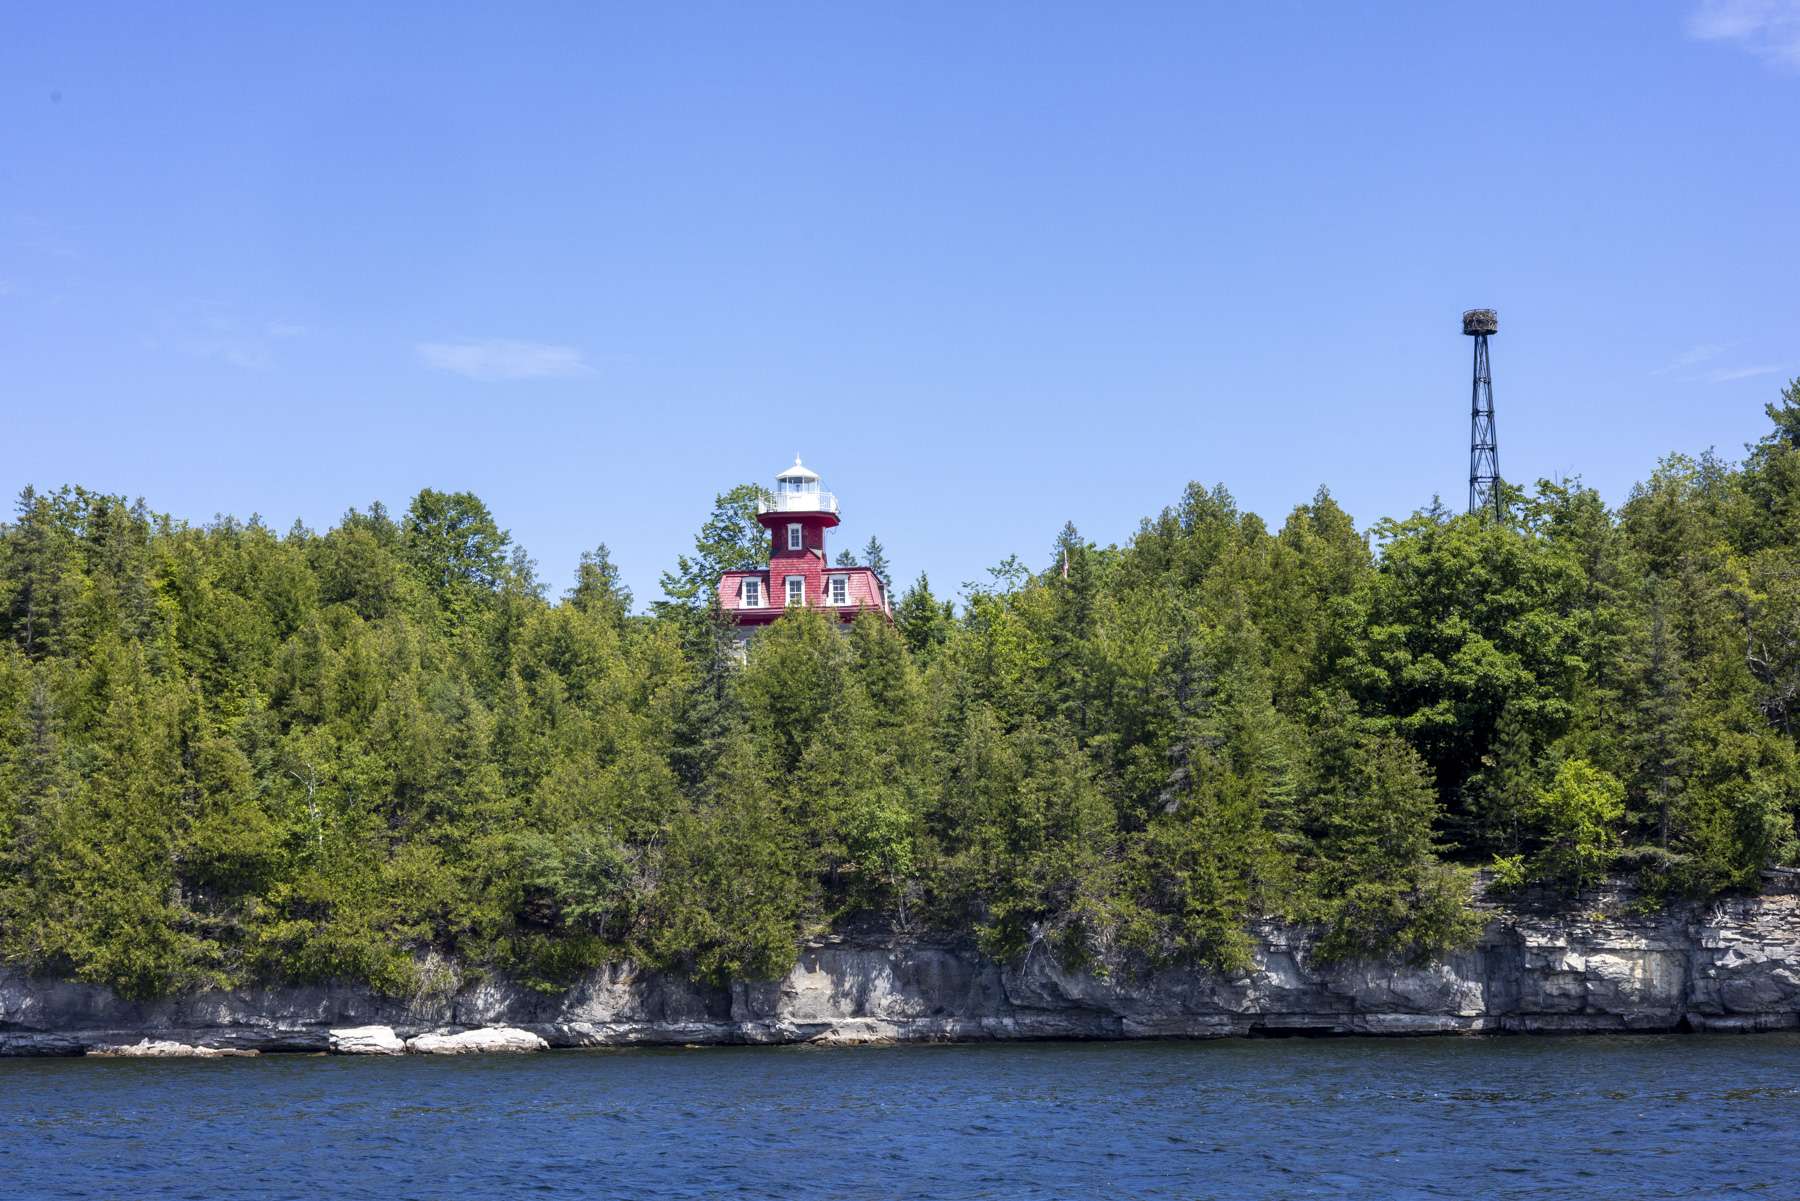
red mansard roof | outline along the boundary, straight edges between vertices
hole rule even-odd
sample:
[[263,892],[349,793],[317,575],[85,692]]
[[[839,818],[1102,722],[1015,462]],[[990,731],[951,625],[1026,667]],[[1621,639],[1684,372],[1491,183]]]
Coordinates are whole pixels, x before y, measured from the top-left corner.
[[[884,587],[871,568],[860,566],[828,566],[814,553],[776,560],[769,568],[725,572],[721,577],[718,589],[718,604],[741,624],[763,624],[774,620],[785,608],[785,576],[798,575],[805,581],[806,606],[840,614],[840,620],[851,621],[862,612],[879,612],[891,617],[891,606]],[[743,605],[742,582],[752,578],[760,580],[763,603],[754,609]],[[846,579],[846,602],[841,605],[830,604],[827,580],[835,575]]]

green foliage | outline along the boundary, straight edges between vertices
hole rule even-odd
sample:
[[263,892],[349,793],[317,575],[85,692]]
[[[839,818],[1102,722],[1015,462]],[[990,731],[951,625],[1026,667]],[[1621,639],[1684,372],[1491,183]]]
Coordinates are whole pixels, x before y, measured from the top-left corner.
[[793,963],[807,899],[796,832],[772,796],[768,778],[748,740],[735,739],[719,760],[717,785],[710,802],[673,816],[662,866],[663,884],[656,893],[647,949],[661,962],[685,964],[701,977],[721,982],[737,977],[766,978],[784,973]]
[[464,591],[481,592],[497,590],[507,574],[508,535],[499,529],[485,505],[470,492],[447,494],[428,489],[419,493],[402,522],[403,556],[427,586],[445,603]]
[[1364,737],[1348,749],[1344,774],[1335,786],[1322,782],[1315,815],[1318,859],[1310,873],[1309,910],[1326,928],[1318,949],[1325,959],[1393,957],[1415,962],[1431,959],[1471,943],[1479,928],[1466,906],[1470,885],[1468,875],[1438,862],[1432,840],[1438,804],[1425,764],[1411,747],[1391,736]]
[[1624,787],[1615,777],[1578,758],[1563,762],[1549,785],[1537,793],[1528,816],[1536,826],[1542,845],[1527,867],[1530,878],[1551,883],[1572,892],[1599,881],[1618,846],[1617,829],[1625,815]]
[[976,925],[984,949],[1000,957],[1019,958],[1043,943],[1074,965],[1103,964],[1117,939],[1120,855],[1110,809],[1066,729],[1030,723],[1008,735],[990,712],[976,713],[951,778],[966,843],[954,872],[958,884],[978,903]]
[[632,593],[623,583],[619,570],[612,562],[608,548],[603,542],[594,550],[582,554],[577,572],[575,587],[569,593],[569,603],[582,612],[595,614],[614,627],[622,626],[632,607]]
[[713,510],[694,541],[694,555],[679,555],[675,569],[661,576],[661,584],[667,600],[660,603],[664,611],[682,608],[703,610],[710,604],[721,575],[726,571],[757,567],[768,561],[769,535],[757,521],[758,505],[770,496],[760,485],[745,483],[716,496]]
[[863,548],[861,564],[871,569],[885,587],[891,586],[891,569],[885,555],[885,549],[877,537],[871,535]]
[[1548,739],[1565,728],[1572,714],[1572,700],[1582,669],[1579,624],[1575,618],[1581,580],[1578,568],[1554,542],[1472,516],[1445,521],[1429,514],[1377,525],[1376,536],[1383,548],[1380,563],[1364,584],[1362,602],[1367,625],[1344,667],[1349,686],[1370,712],[1388,716],[1394,729],[1419,750],[1446,796],[1458,796],[1494,746],[1503,712],[1532,737]]
[[[1122,546],[1098,546],[1065,525],[1040,572],[1010,555],[952,606],[920,575],[887,620],[866,614],[848,631],[816,610],[790,611],[754,639],[743,665],[715,593],[720,572],[764,561],[756,486],[725,492],[648,616],[638,616],[604,545],[583,557],[567,596],[548,600],[531,563],[472,494],[423,491],[397,521],[377,503],[321,533],[226,520],[195,528],[80,487],[24,494],[0,535],[0,958],[18,967],[107,984],[135,998],[259,980],[355,979],[401,995],[425,987],[444,956],[551,990],[623,957],[716,980],[780,974],[803,939],[854,917],[957,938],[1020,962],[1045,954],[1102,972],[1187,963],[1235,973],[1253,968],[1259,919],[1311,922],[1321,958],[1433,958],[1468,944],[1476,929],[1467,864],[1491,861],[1498,884],[1572,890],[1625,870],[1659,896],[1758,888],[1765,868],[1795,862],[1800,749],[1800,383],[1794,384],[1741,467],[1709,455],[1666,459],[1615,513],[1577,483],[1510,491],[1507,521],[1453,519],[1437,508],[1362,533],[1322,488],[1273,532],[1220,487],[1193,486]],[[886,571],[878,541],[861,560]]]
[[927,575],[922,573],[894,607],[895,620],[912,654],[921,661],[926,661],[949,640],[955,621],[954,605],[947,601],[940,602],[933,596]]

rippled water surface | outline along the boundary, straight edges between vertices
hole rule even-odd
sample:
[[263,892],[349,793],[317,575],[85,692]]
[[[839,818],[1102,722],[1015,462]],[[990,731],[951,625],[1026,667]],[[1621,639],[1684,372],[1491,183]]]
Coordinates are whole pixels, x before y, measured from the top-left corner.
[[798,1197],[807,1198],[1665,1198],[1800,1198],[1800,1037],[1688,1037],[1177,1042],[835,1049],[785,1048],[563,1052],[517,1057],[363,1059],[281,1056],[225,1061],[0,1060],[0,1196],[11,1198],[171,1197],[314,1198]]

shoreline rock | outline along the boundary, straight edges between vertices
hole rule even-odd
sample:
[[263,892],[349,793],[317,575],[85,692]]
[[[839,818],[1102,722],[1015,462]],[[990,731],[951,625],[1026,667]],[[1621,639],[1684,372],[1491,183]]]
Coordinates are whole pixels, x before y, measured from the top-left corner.
[[419,1035],[405,1041],[405,1051],[417,1054],[523,1053],[547,1050],[549,1045],[544,1038],[530,1031],[509,1027],[482,1027],[452,1033],[438,1032]]
[[255,1050],[208,1046],[146,1037],[133,1044],[98,1044],[87,1046],[84,1053],[89,1056],[105,1058],[198,1058],[253,1057],[260,1053]]
[[1587,896],[1573,915],[1495,908],[1477,945],[1432,965],[1316,962],[1308,933],[1266,922],[1254,928],[1254,968],[1233,979],[1194,969],[1100,975],[1066,969],[1040,948],[1015,967],[988,960],[966,945],[913,941],[874,931],[822,939],[803,948],[786,977],[717,987],[624,963],[601,966],[556,995],[493,979],[413,999],[385,997],[358,986],[272,986],[133,1002],[97,986],[0,972],[0,1055],[217,1056],[281,1052],[381,1055],[535,1051],[551,1047],[808,1043],[837,1044],[1052,1039],[1206,1038],[1309,1035],[1551,1034],[1686,1031],[1740,1032],[1800,1029],[1800,895],[1784,892],[1637,913],[1628,893]]
[[405,1041],[389,1026],[370,1025],[330,1030],[329,1035],[329,1051],[334,1054],[359,1055],[401,1055],[407,1050]]

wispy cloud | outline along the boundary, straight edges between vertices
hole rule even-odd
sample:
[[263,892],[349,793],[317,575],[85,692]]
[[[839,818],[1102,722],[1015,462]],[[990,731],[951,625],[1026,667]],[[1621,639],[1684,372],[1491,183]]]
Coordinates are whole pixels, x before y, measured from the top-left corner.
[[1717,365],[1709,366],[1733,350],[1737,344],[1703,343],[1694,346],[1676,356],[1666,364],[1650,372],[1651,376],[1673,375],[1679,383],[1723,383],[1782,373],[1786,368],[1779,364],[1737,366]]
[[1765,59],[1793,69],[1800,69],[1800,0],[1701,0],[1685,21],[1688,35],[1699,40],[1722,42],[1736,45]]
[[588,374],[591,370],[582,351],[576,347],[516,340],[491,339],[456,342],[430,342],[417,345],[416,352],[421,362],[434,369],[447,371],[480,381],[492,381],[569,378]]
[[271,357],[267,345],[255,339],[227,337],[190,337],[174,341],[169,344],[181,352],[195,357],[215,359],[245,370],[263,370],[271,366]]
[[306,327],[287,321],[250,322],[227,312],[205,311],[211,306],[202,306],[202,312],[163,318],[159,332],[144,337],[144,344],[153,349],[165,349],[198,358],[215,360],[243,370],[265,370],[273,365],[276,343],[291,341],[308,334]]
[[1771,375],[1781,374],[1785,369],[1780,365],[1762,365],[1732,368],[1719,368],[1708,372],[1702,377],[1706,382],[1720,383]]
[[1666,365],[1651,372],[1654,377],[1692,368],[1700,364],[1717,358],[1729,348],[1723,344],[1707,343],[1697,345],[1678,355]]

